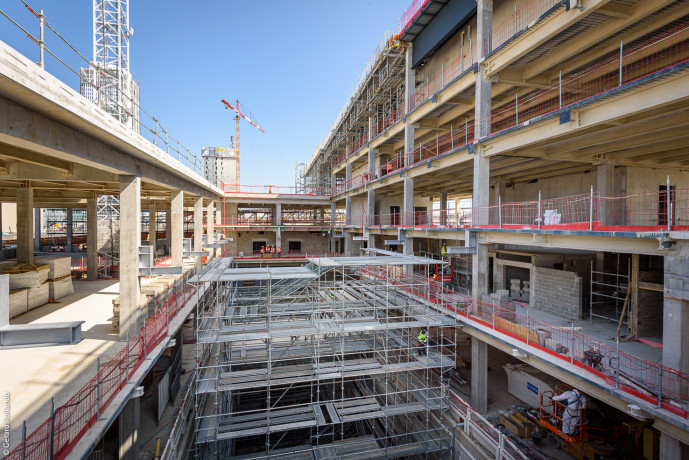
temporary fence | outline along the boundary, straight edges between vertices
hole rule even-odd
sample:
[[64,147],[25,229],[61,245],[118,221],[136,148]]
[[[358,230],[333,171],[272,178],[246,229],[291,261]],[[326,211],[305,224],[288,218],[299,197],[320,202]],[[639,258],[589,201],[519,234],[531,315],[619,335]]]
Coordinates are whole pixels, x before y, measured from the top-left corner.
[[610,90],[651,75],[686,61],[689,56],[689,48],[686,43],[689,38],[689,20],[667,30],[662,30],[641,42],[630,46],[620,42],[619,52],[604,58],[584,70],[566,77],[560,77],[557,82],[545,88],[520,96],[517,92],[513,101],[492,111],[482,122],[490,125],[490,134],[496,133],[570,105],[590,99]]
[[[21,0],[28,12],[38,20],[39,31],[40,35],[36,37],[8,15],[0,9],[0,14],[8,20],[38,46],[40,58],[38,64],[41,68],[45,68],[45,52],[51,56],[79,78],[82,85],[89,86],[103,103],[102,109],[113,108],[119,113],[113,114],[115,118],[119,117],[122,123],[129,126],[137,131],[148,132],[147,136],[152,143],[171,157],[176,159],[200,177],[203,177],[203,160],[192,154],[190,150],[169,134],[167,130],[163,128],[158,118],[151,115],[139,105],[137,100],[119,85],[114,77],[88,59],[72,44],[46,21],[46,16],[42,10],[36,10],[29,6],[25,0]],[[52,43],[57,48],[66,47],[70,54],[59,56],[53,53],[48,46],[49,38],[43,35],[46,28],[54,34]],[[96,77],[81,81],[82,73],[80,69],[80,65],[84,66],[87,73]],[[67,63],[72,60],[76,60],[77,65]],[[142,121],[140,114],[142,113],[146,116]]]
[[248,194],[279,195],[295,195],[318,196],[330,196],[330,188],[305,186],[305,187],[286,186],[266,185],[254,185],[232,184],[228,184],[220,182],[219,185],[225,194],[243,193]]
[[689,230],[689,189],[671,189],[669,193],[666,186],[665,190],[602,197],[598,192],[571,196],[519,202],[502,202],[492,205],[453,209],[439,209],[401,213],[380,214],[371,216],[350,218],[346,224],[374,227],[443,228],[485,228],[600,231],[670,231]]
[[[682,417],[689,418],[689,374],[671,368],[656,362],[643,359],[619,350],[619,342],[614,348],[569,328],[555,326],[531,317],[528,305],[519,303],[526,311],[526,315],[517,312],[513,309],[501,307],[446,288],[440,283],[429,283],[421,290],[422,284],[412,282],[417,276],[395,271],[394,276],[398,281],[401,288],[409,290],[408,286],[415,286],[413,293],[437,304],[445,310],[453,312],[482,326],[521,342],[530,347],[541,351],[578,367],[603,380],[610,386]],[[394,273],[384,272],[384,267],[366,268],[369,276],[392,277]]]
[[183,278],[178,291],[170,294],[151,318],[147,320],[142,328],[135,337],[130,338],[123,349],[107,363],[101,366],[99,360],[96,375],[90,379],[85,386],[64,404],[56,408],[51,406],[51,416],[34,431],[27,436],[5,459],[22,460],[64,459],[84,435],[94,424],[131,377],[139,368],[145,359],[168,334],[169,323],[185,305],[197,290],[186,282],[187,276],[193,273],[189,271]]

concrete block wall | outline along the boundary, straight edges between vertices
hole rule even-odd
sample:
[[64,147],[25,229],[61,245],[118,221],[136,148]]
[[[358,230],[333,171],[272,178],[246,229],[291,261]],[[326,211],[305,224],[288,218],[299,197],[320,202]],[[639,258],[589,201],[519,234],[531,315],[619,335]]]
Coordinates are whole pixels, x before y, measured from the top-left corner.
[[533,269],[534,279],[530,288],[534,290],[534,301],[532,307],[539,310],[567,319],[582,319],[582,278],[575,273],[546,268],[537,267]]

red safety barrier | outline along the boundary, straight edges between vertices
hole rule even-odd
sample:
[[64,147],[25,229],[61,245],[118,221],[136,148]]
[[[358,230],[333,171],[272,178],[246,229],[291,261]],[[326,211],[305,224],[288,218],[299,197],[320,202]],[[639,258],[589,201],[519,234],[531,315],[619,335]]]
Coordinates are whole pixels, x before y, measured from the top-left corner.
[[432,302],[445,309],[495,331],[578,367],[602,379],[609,385],[685,418],[689,417],[689,375],[661,364],[634,356],[565,327],[558,327],[530,317],[528,305],[513,301],[528,311],[526,315],[518,313],[512,308],[506,308],[478,300],[445,287],[440,283],[434,283],[415,275],[408,275],[399,270],[382,267],[369,267],[360,270],[362,274],[378,277]]
[[104,411],[138,368],[147,356],[168,334],[167,328],[170,320],[175,317],[195,292],[195,288],[185,283],[188,273],[183,278],[181,290],[169,296],[162,305],[144,325],[137,335],[131,339],[117,355],[101,367],[98,373],[71,398],[65,403],[55,409],[52,416],[26,437],[26,439],[4,458],[14,460],[28,459],[42,460],[47,458],[64,459],[83,436],[95,423],[98,415]]
[[301,188],[290,186],[259,185],[226,184],[221,182],[219,185],[225,194],[245,193],[250,194],[277,195],[297,195],[320,196],[330,196],[330,189],[321,187],[312,187],[308,186]]
[[517,9],[515,2],[515,9],[513,13],[496,26],[492,28],[491,32],[483,37],[484,43],[484,49],[489,51],[497,48],[506,42],[511,38],[534,23],[544,14],[561,2],[558,0],[530,0]]
[[620,52],[600,60],[587,68],[575,74],[565,77],[545,88],[517,97],[509,103],[495,109],[487,116],[482,119],[483,123],[490,124],[490,133],[494,134],[572,104],[581,102],[615,88],[653,74],[686,61],[689,56],[689,48],[685,45],[689,37],[689,20],[668,30],[660,32],[640,43],[626,47],[621,43]]

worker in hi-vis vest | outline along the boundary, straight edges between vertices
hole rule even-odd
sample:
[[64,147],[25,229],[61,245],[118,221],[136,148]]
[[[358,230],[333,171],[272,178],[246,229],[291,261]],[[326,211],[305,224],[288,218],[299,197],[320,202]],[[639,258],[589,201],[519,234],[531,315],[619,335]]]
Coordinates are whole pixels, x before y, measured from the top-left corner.
[[442,256],[446,256],[447,254],[447,249],[445,244],[443,244],[441,248],[441,254]]
[[419,342],[418,347],[418,354],[419,356],[424,355],[426,354],[427,336],[427,330],[423,327],[417,337]]

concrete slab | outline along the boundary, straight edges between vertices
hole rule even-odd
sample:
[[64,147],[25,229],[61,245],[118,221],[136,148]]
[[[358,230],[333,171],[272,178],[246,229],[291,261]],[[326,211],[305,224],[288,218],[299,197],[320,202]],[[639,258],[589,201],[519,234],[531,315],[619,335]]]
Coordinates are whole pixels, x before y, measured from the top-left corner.
[[112,299],[119,294],[119,283],[112,280],[78,281],[74,282],[74,294],[63,298],[57,303],[46,304],[12,320],[10,324],[34,324],[78,320],[83,321],[83,341],[74,345],[0,350],[1,377],[0,382],[0,394],[10,393],[10,441],[12,449],[21,441],[22,423],[26,419],[28,434],[50,416],[50,399],[54,396],[56,407],[65,402],[96,373],[97,357],[104,363],[113,357],[124,347],[124,343],[119,342],[110,322],[112,315]]

